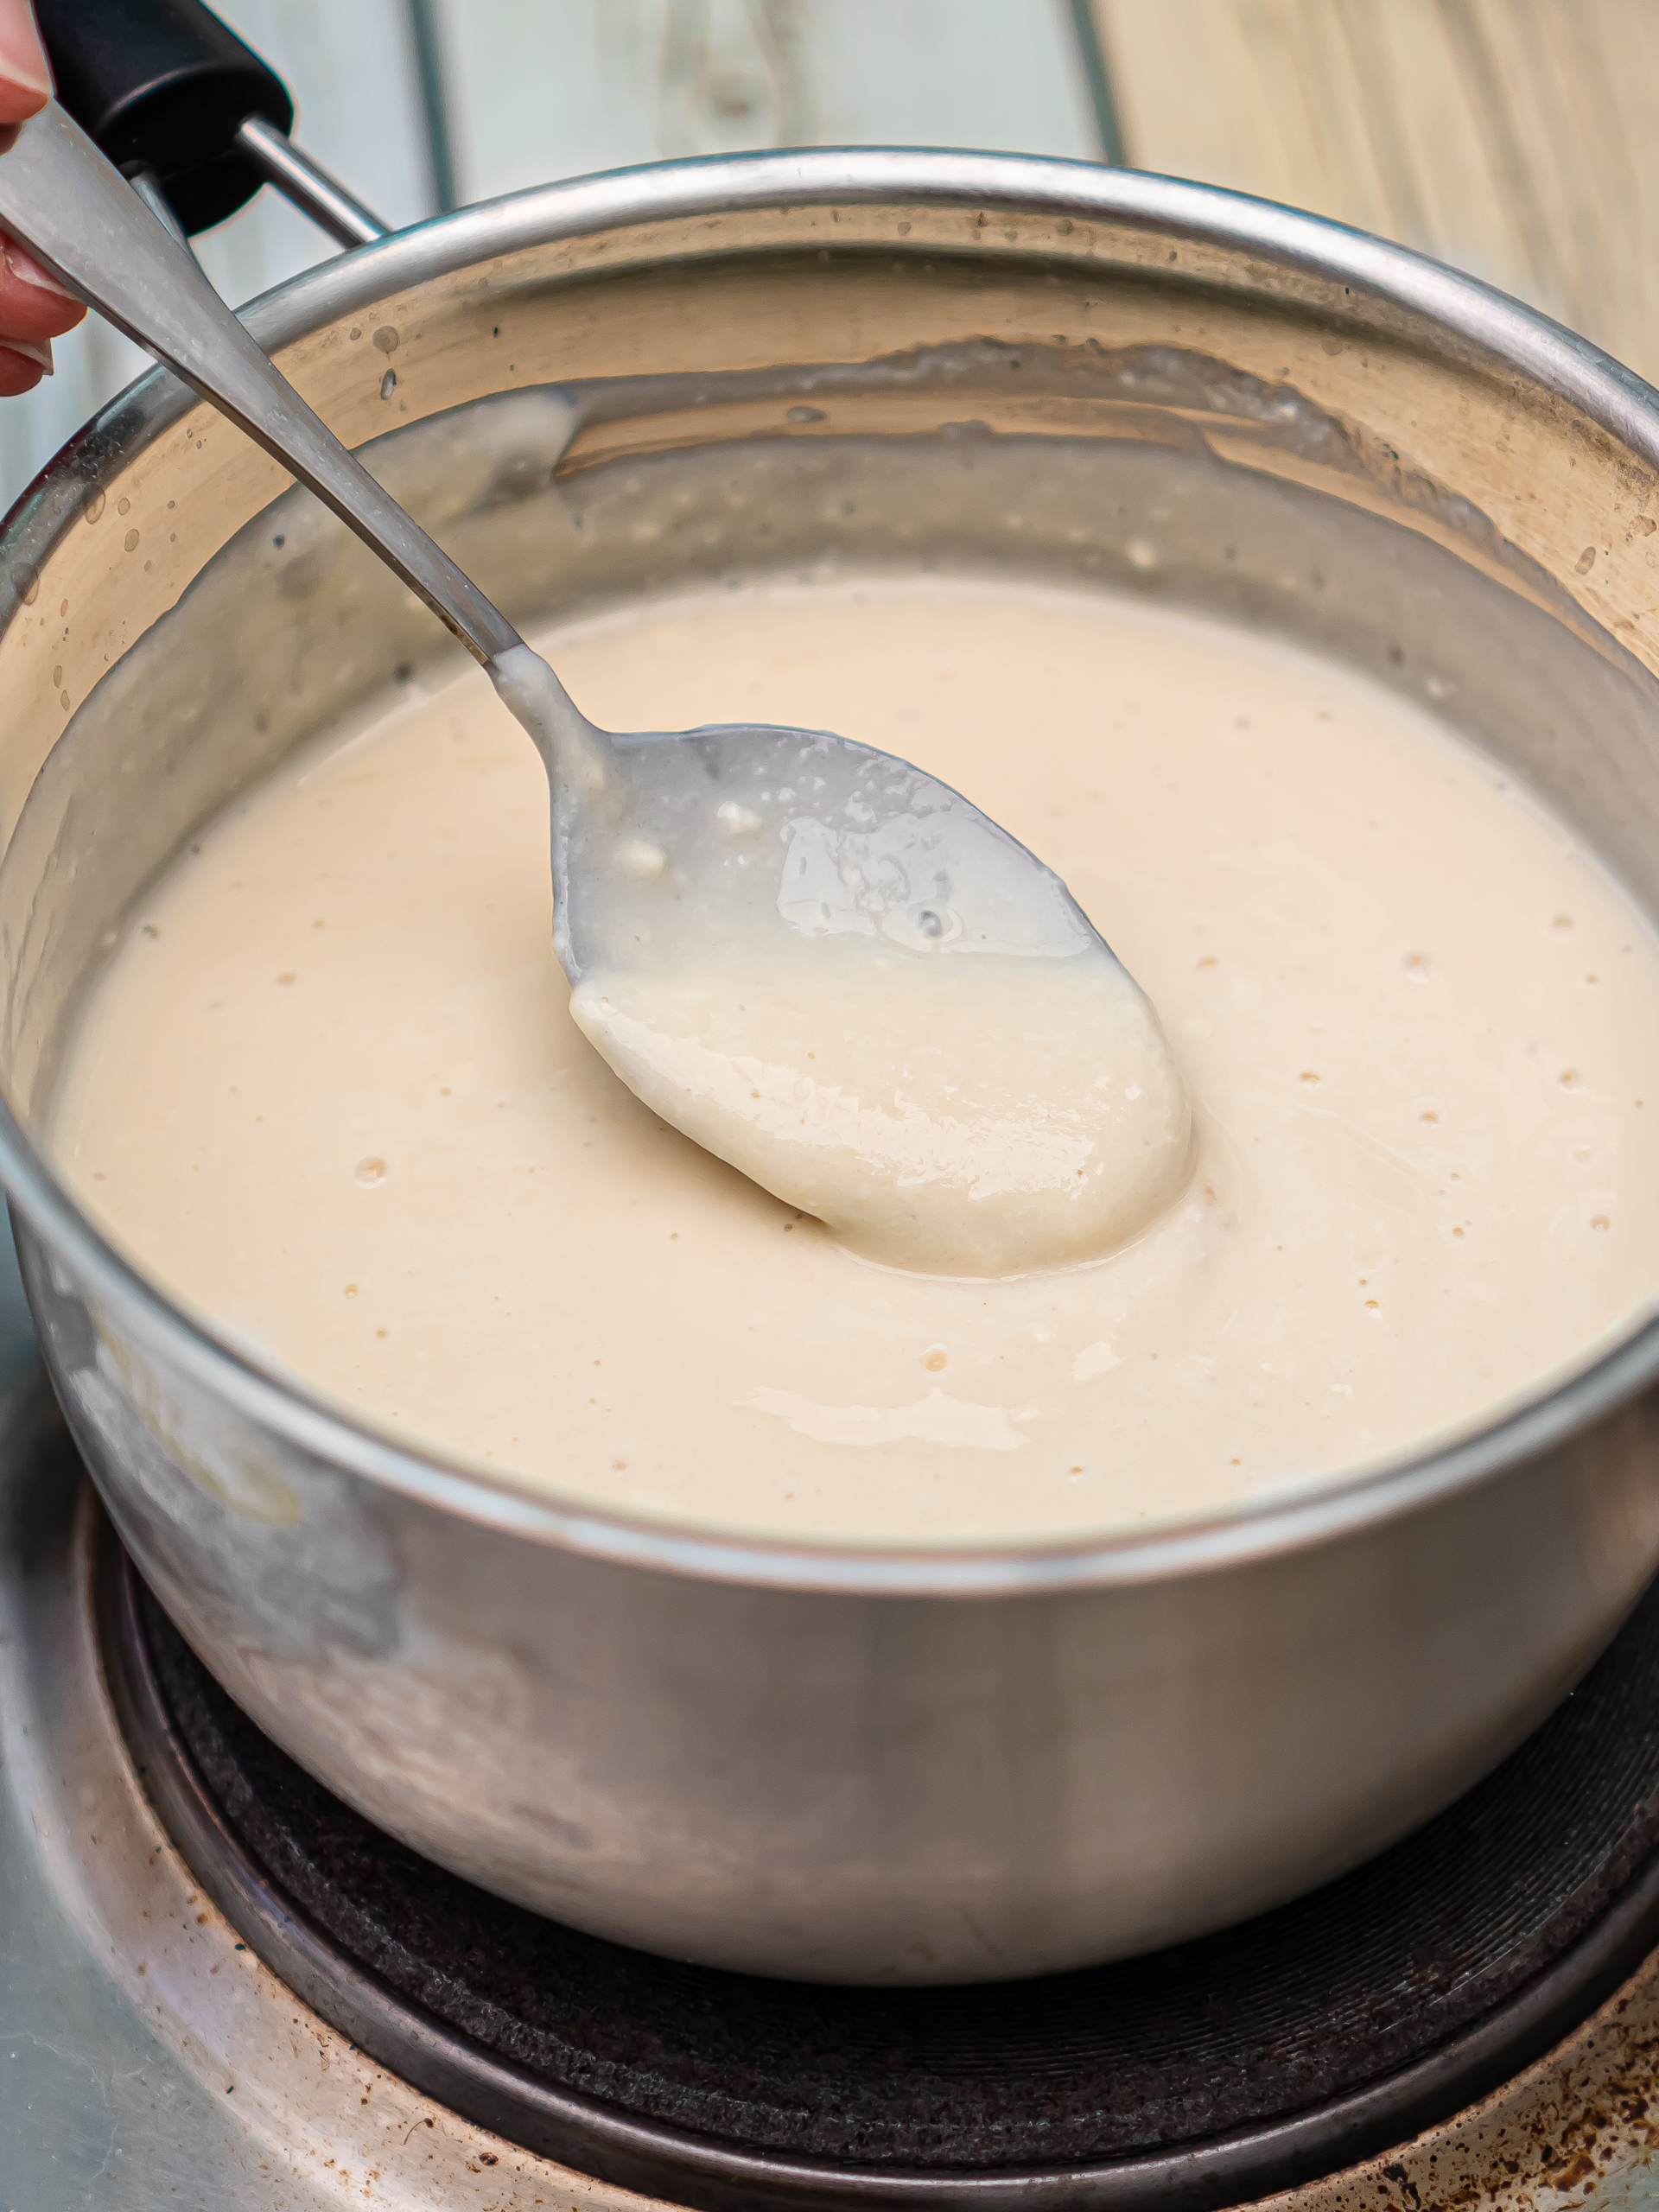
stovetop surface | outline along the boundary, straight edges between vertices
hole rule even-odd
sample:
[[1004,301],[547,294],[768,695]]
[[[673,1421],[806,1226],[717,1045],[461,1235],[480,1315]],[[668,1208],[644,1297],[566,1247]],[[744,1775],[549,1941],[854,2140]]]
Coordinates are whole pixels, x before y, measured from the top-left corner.
[[610,2177],[726,2212],[740,2200],[813,2211],[855,2190],[885,2202],[896,2177],[914,2207],[1017,2202],[1027,2212],[1086,2196],[1095,2207],[1219,2208],[1345,2164],[1464,2107],[1555,2043],[1623,1981],[1659,1936],[1659,1584],[1570,1699],[1498,1770],[1419,1832],[1338,1881],[1240,1927],[1135,1960],[1037,1980],[950,1990],[861,1990],[773,1981],[664,1960],[561,1926],[488,1895],[391,1840],[307,1775],[237,1708],[175,1630],[105,1529],[99,1543],[99,1608],[110,1681],[149,1790],[204,1885],[263,1957],[385,2064],[516,2141]]
[[[0,2212],[315,2212],[350,2202],[414,2212],[638,2212],[644,2200],[583,2177],[466,2120],[355,2050],[264,1967],[202,1891],[141,1790],[102,1673],[92,1599],[95,1516],[83,1477],[22,1329],[15,1286],[0,1274]],[[1286,2212],[1424,2212],[1442,2205],[1659,2205],[1659,1961],[1651,1960],[1583,2027],[1513,2082],[1408,2145],[1271,2202]]]

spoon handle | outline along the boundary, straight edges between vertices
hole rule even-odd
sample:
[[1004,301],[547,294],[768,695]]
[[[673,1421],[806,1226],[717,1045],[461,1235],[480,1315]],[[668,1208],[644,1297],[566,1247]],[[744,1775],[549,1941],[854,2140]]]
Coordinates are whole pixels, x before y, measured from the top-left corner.
[[0,225],[86,302],[210,401],[289,469],[374,550],[487,668],[524,644],[516,630],[474,584],[383,489],[287,382],[211,285],[190,251],[176,241],[60,105],[54,101],[16,129],[12,146],[0,156]]

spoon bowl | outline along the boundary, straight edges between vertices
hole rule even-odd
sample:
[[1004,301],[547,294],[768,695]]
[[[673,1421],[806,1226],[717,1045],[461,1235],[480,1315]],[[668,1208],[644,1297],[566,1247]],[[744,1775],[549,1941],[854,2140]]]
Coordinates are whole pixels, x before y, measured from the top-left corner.
[[[408,583],[485,667],[501,697],[538,747],[554,791],[556,944],[573,983],[671,894],[686,927],[722,932],[768,902],[753,859],[784,833],[799,884],[768,894],[785,925],[808,934],[873,930],[920,950],[943,942],[1061,957],[1104,946],[1053,873],[956,793],[893,758],[828,734],[757,726],[713,726],[684,734],[607,734],[582,715],[550,668],[491,601],[358,461],[263,353],[194,259],[61,107],[54,102],[19,128],[0,162],[0,222],[87,302],[270,450]],[[798,850],[789,823],[822,818],[817,865]],[[817,923],[781,909],[799,888],[793,907],[823,907]]]

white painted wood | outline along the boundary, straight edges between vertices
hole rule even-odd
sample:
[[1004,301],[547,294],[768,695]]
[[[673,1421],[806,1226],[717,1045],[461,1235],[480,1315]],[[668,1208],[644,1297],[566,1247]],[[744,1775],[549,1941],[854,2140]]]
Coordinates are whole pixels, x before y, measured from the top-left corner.
[[[432,188],[424,119],[405,0],[213,0],[218,12],[283,76],[298,105],[296,138],[395,227],[432,212]],[[48,457],[101,404],[149,365],[148,358],[92,317],[55,347],[56,374],[23,398],[0,402],[0,509],[8,508]],[[337,251],[331,241],[267,187],[244,211],[196,243],[205,267],[226,297],[240,303]]]
[[484,198],[565,175],[677,156],[791,144],[881,143],[974,146],[1094,158],[1100,143],[1065,0],[435,0],[459,194]]

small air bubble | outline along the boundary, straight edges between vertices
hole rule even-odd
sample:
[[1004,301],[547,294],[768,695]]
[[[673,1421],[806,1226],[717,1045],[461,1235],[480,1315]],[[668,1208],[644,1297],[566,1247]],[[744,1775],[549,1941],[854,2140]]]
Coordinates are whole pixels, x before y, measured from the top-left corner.
[[360,1186],[375,1187],[384,1183],[387,1173],[387,1165],[384,1159],[378,1156],[368,1156],[359,1160],[353,1170],[354,1179]]
[[1593,1230],[1604,1231],[1608,1230],[1611,1225],[1610,1217],[1604,1214],[1599,1214],[1592,1217],[1590,1225]]
[[927,1371],[937,1373],[944,1370],[948,1363],[948,1354],[944,1347],[936,1346],[930,1349],[924,1356],[921,1363]]

